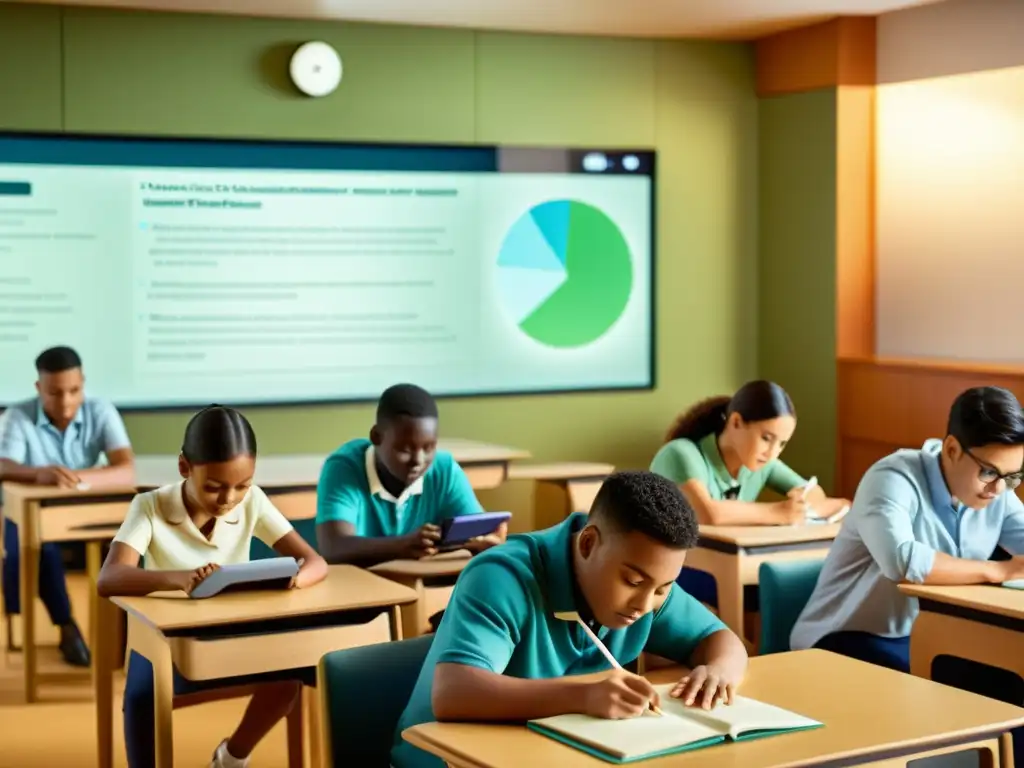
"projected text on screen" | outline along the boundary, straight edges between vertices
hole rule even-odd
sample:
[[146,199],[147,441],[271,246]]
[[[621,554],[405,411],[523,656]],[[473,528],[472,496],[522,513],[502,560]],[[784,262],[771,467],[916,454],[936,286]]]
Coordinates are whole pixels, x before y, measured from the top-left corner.
[[650,153],[607,154],[631,158],[619,172],[588,173],[579,152],[486,148],[433,148],[0,136],[0,391],[0,403],[32,396],[33,358],[47,346],[67,343],[82,354],[89,391],[129,408],[177,407],[217,402],[248,404],[371,399],[397,380],[415,382],[440,395],[651,387],[653,383],[651,318],[653,157]]

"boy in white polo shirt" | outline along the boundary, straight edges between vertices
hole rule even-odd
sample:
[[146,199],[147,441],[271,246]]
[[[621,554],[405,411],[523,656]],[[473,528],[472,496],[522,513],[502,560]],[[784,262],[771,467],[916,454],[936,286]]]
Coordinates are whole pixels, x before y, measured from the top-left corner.
[[[189,593],[220,565],[248,561],[251,539],[255,535],[279,554],[303,561],[293,586],[306,587],[324,579],[328,569],[323,559],[293,530],[290,523],[254,483],[256,438],[246,418],[233,409],[213,405],[194,416],[187,426],[178,468],[184,481],[136,496],[99,575],[98,590],[101,597],[143,595],[158,591],[179,590]],[[272,727],[292,709],[301,691],[301,682],[288,672],[275,677],[260,675],[249,679],[231,678],[231,684],[260,683],[236,732],[217,747],[210,768],[240,768],[247,765],[250,752]],[[124,699],[124,732],[129,768],[148,768],[154,764],[153,678],[151,663],[133,651],[129,661]],[[220,687],[221,681],[190,682],[174,671],[174,691],[176,695]],[[145,568],[138,566],[145,556]]]

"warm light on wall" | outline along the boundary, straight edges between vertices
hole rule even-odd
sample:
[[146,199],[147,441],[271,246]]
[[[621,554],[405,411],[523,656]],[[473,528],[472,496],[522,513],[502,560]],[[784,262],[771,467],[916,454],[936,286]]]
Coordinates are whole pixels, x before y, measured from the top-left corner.
[[1024,303],[1021,299],[1024,270],[1024,66],[880,86],[877,93],[877,347],[880,356],[953,359],[1024,363],[1024,344],[1018,340],[1018,329],[1024,326]]

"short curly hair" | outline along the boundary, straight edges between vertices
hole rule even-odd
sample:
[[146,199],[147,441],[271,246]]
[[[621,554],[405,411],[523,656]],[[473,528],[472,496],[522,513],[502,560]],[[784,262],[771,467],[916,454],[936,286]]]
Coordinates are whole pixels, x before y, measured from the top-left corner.
[[378,425],[390,422],[402,417],[417,418],[438,418],[438,408],[435,400],[425,389],[413,384],[404,383],[391,386],[383,392],[377,404],[376,418]]
[[617,530],[623,532],[639,532],[666,546],[677,549],[690,549],[696,546],[699,536],[699,528],[695,513],[675,483],[657,474],[646,471],[622,471],[611,474],[603,483],[594,501],[590,514],[595,521],[608,523]]

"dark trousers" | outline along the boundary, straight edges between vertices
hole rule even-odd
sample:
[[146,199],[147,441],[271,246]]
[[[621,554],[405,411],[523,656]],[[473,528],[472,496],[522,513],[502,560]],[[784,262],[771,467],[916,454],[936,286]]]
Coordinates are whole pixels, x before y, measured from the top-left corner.
[[[58,626],[70,624],[72,620],[71,607],[66,584],[65,572],[58,544],[50,543],[43,545],[40,551],[39,574],[39,595],[43,602],[53,623]],[[5,614],[20,614],[20,556],[17,525],[5,519],[3,532],[5,557],[3,563],[3,597]]]
[[[123,704],[124,734],[128,768],[152,768],[155,764],[154,683],[152,666],[148,659],[134,651],[129,656]],[[292,680],[300,681],[309,686],[315,686],[315,669],[303,670],[288,670],[271,673],[201,681],[191,681],[182,677],[175,668],[173,675],[174,695],[179,695],[253,683]],[[212,744],[211,753],[217,745]]]
[[[1018,706],[1024,705],[1024,680],[1014,673],[984,664],[949,656],[940,656],[935,659],[931,673],[934,681]],[[910,672],[910,648],[909,637],[897,638],[886,638],[863,632],[848,632],[844,631],[828,635],[817,642],[816,647],[903,672]],[[1013,731],[1014,764],[1024,766],[1024,726]]]
[[[676,581],[681,588],[696,599],[712,607],[718,608],[717,586],[713,576],[700,570],[684,567]],[[755,612],[759,610],[759,594],[757,585],[745,585],[744,590],[744,611],[749,612]]]

